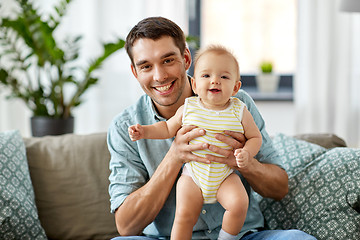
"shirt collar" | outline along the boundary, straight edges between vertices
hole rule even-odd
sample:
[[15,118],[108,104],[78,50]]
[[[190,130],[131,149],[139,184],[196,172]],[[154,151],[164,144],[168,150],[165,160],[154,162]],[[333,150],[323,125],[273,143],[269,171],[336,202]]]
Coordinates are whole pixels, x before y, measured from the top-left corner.
[[156,109],[153,102],[149,96],[149,98],[151,103],[152,113],[153,111],[153,116],[156,121],[166,121],[166,119],[159,114]]

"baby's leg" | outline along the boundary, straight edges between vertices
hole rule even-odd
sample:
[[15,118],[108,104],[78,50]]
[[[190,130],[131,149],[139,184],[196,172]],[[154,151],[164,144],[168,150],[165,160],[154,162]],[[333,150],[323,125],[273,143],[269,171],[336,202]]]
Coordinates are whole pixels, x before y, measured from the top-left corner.
[[245,189],[239,176],[234,173],[230,174],[220,186],[217,194],[217,198],[219,202],[226,210],[223,218],[222,229],[229,234],[233,235],[237,235],[240,231],[244,223],[246,217],[248,206],[249,201],[247,193]]
[[194,182],[190,176],[182,174],[177,183],[176,196],[176,209],[175,218],[171,234],[171,240],[184,240],[191,239],[193,227],[196,223],[203,205],[203,200],[202,193],[200,189]]

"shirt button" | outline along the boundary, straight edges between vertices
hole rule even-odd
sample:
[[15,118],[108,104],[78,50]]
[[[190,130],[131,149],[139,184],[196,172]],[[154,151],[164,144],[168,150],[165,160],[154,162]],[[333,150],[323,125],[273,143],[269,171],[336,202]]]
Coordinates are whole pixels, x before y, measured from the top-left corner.
[[206,214],[206,210],[202,210],[202,214],[206,215],[204,214]]

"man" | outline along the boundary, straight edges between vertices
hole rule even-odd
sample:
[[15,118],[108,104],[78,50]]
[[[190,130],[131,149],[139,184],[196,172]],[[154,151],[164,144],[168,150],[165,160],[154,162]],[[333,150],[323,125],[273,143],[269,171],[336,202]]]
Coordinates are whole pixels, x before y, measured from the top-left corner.
[[[191,55],[185,43],[185,38],[181,29],[173,22],[164,18],[158,17],[141,20],[129,33],[126,40],[126,49],[131,61],[131,70],[146,94],[141,97],[136,104],[127,109],[115,118],[109,128],[108,137],[108,146],[111,154],[110,169],[111,170],[109,192],[111,199],[111,211],[115,213],[115,220],[118,231],[121,236],[131,236],[146,235],[139,237],[121,237],[117,239],[167,239],[170,235],[175,213],[175,185],[183,164],[189,161],[209,162],[213,161],[225,163],[237,170],[249,195],[249,206],[245,223],[239,235],[239,239],[316,239],[298,230],[282,231],[263,231],[264,220],[257,202],[254,198],[254,191],[265,197],[281,199],[288,193],[288,176],[281,166],[281,162],[272,146],[271,140],[266,132],[263,120],[251,98],[241,90],[236,96],[246,104],[262,134],[263,144],[257,156],[244,164],[241,168],[237,167],[233,151],[218,148],[208,144],[188,145],[189,141],[204,134],[204,130],[189,126],[185,126],[180,129],[174,139],[160,140],[144,139],[133,143],[128,135],[128,126],[136,124],[148,125],[169,119],[184,102],[186,98],[193,95],[188,77],[186,73],[191,64]],[[217,239],[221,225],[224,210],[219,203],[204,205],[198,221],[194,227],[193,239]],[[217,134],[217,138],[235,149],[242,147],[245,141],[243,134],[232,132],[225,132],[225,134]],[[224,158],[209,155],[205,158],[198,157],[190,152],[206,148],[223,156]]]

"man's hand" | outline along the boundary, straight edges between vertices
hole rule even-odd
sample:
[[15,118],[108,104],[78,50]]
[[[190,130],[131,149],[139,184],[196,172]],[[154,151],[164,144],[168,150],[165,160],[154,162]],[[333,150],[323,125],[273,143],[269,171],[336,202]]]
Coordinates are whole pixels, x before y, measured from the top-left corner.
[[223,149],[213,145],[209,145],[209,150],[224,156],[225,157],[219,157],[211,155],[206,155],[208,156],[206,158],[210,161],[218,162],[220,163],[224,163],[233,168],[236,168],[237,166],[236,160],[234,154],[234,149],[236,149],[243,148],[246,140],[245,135],[239,132],[228,131],[224,131],[224,134],[216,134],[215,137],[216,139],[225,143],[232,147],[232,149]]
[[144,136],[144,130],[142,125],[138,124],[134,125],[133,125],[128,128],[128,132],[130,137],[132,141],[136,141],[142,139]]
[[211,162],[207,159],[195,155],[191,152],[193,151],[207,149],[209,145],[205,143],[203,144],[193,144],[189,145],[189,142],[197,137],[201,136],[205,134],[205,130],[191,125],[186,125],[179,129],[176,135],[175,139],[172,144],[169,150],[168,154],[170,154],[174,159],[178,159],[181,163],[181,164],[192,161],[202,162],[207,163]]

